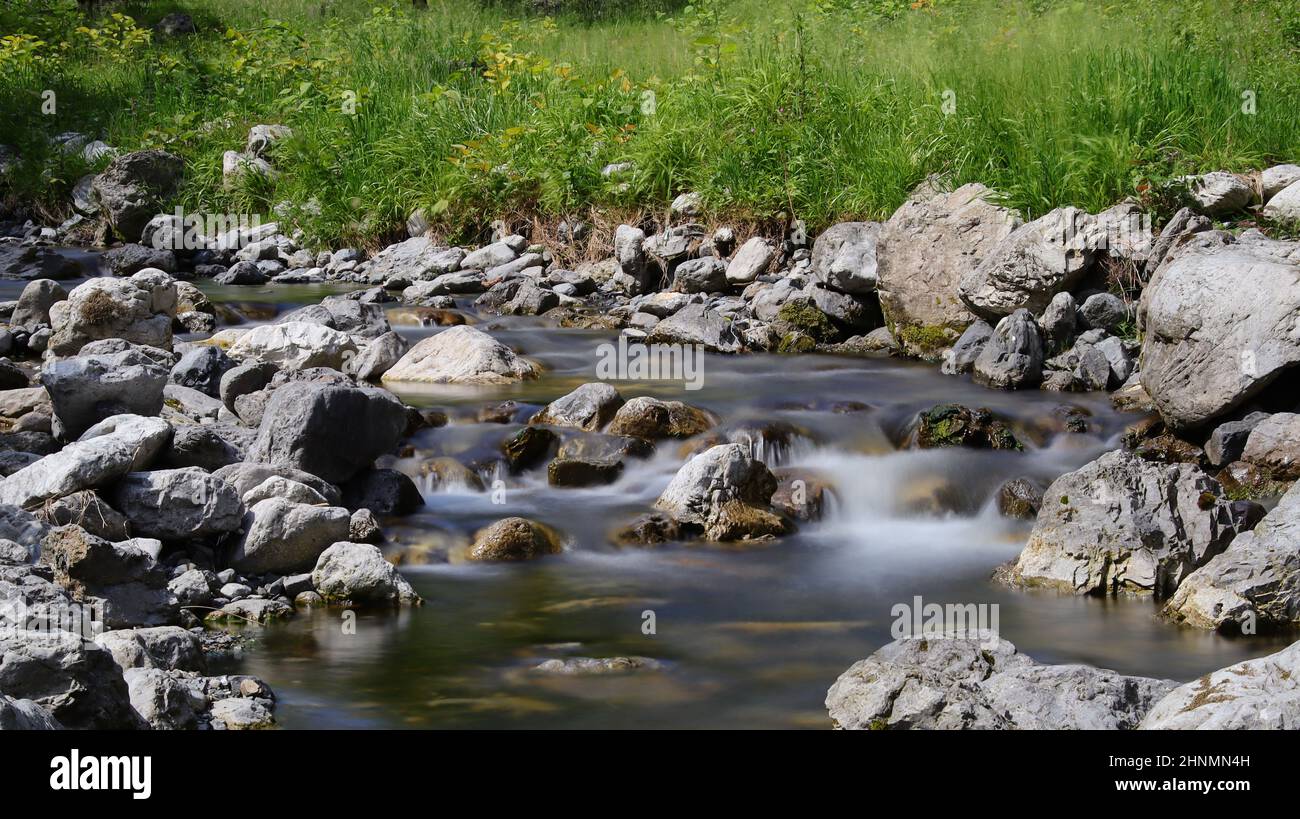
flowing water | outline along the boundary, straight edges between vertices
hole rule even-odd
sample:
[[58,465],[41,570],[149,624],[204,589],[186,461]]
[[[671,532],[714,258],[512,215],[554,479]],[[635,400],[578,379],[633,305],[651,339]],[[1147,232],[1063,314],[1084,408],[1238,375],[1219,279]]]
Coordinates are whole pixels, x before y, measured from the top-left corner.
[[[686,458],[687,442],[662,442],[653,456],[630,464],[616,484],[592,489],[551,489],[543,469],[511,477],[491,467],[497,447],[539,406],[595,378],[596,348],[615,334],[549,327],[542,319],[480,317],[467,308],[466,316],[547,366],[543,379],[514,387],[400,392],[408,403],[445,410],[451,423],[418,433],[395,466],[415,476],[429,459],[446,455],[480,467],[488,492],[463,484],[425,488],[426,507],[417,514],[383,522],[389,545],[426,604],[400,613],[317,611],[253,632],[255,643],[226,669],[265,678],[279,695],[278,720],[287,727],[571,727],[830,727],[822,703],[828,687],[849,665],[891,640],[892,608],[920,596],[925,603],[998,604],[1000,635],[1042,662],[1082,662],[1129,673],[1183,680],[1285,646],[1287,638],[1231,639],[1163,622],[1151,600],[1081,598],[1049,592],[1012,590],[990,580],[993,570],[1019,553],[1030,525],[1001,519],[991,503],[995,491],[1006,478],[1029,476],[1049,480],[1118,445],[1119,432],[1134,417],[1113,411],[1106,396],[992,392],[924,365],[887,359],[759,355],[706,357],[702,390],[686,391],[680,382],[615,383],[625,398],[646,394],[686,401],[717,413],[725,430],[783,421],[796,431],[788,442],[762,444],[758,454],[774,467],[791,467],[823,479],[835,489],[824,518],[779,541],[747,546],[671,545],[617,548],[608,533],[648,508]],[[1027,450],[1021,453],[960,450],[896,451],[893,441],[913,414],[943,401],[985,406],[1014,421]],[[456,558],[473,531],[510,514],[536,518],[565,534],[565,553],[521,564],[472,565]],[[663,668],[601,678],[550,676],[530,670],[545,658],[631,656],[654,657]],[[326,287],[210,288],[210,298],[267,305],[267,314],[332,292]],[[513,424],[477,423],[477,409],[510,398],[520,403]],[[1087,433],[1064,432],[1064,406],[1087,412]],[[440,328],[398,328],[413,340]]]

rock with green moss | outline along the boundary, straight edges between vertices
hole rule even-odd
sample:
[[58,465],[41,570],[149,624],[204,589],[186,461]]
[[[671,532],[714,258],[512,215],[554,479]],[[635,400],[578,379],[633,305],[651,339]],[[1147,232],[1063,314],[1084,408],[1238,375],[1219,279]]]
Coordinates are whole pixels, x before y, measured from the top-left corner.
[[819,343],[829,343],[838,339],[839,334],[830,318],[808,298],[796,298],[788,301],[778,311],[776,323],[777,330],[785,336],[796,333],[806,336]]
[[919,414],[906,443],[906,447],[924,449],[959,446],[972,448],[1020,451],[1023,446],[1009,427],[985,408],[974,409],[958,404],[940,404]]

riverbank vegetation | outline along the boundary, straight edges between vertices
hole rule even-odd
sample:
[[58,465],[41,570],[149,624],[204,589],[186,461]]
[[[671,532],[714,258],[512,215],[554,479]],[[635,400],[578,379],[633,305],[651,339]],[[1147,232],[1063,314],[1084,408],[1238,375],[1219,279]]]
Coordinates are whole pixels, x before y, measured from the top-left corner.
[[[598,210],[663,210],[677,192],[699,191],[707,212],[760,221],[800,218],[813,230],[846,218],[886,218],[929,173],[985,183],[1030,217],[1067,203],[1097,211],[1129,196],[1151,197],[1164,180],[1183,173],[1259,168],[1300,155],[1300,11],[1295,0],[1095,3],[949,0],[693,0],[628,0],[621,3],[431,0],[424,9],[388,0],[296,0],[100,3],[87,11],[71,0],[0,4],[0,142],[17,153],[0,185],[7,209],[24,208],[47,220],[68,214],[76,180],[107,162],[64,153],[50,140],[76,130],[125,151],[160,146],[186,159],[186,180],[177,205],[215,212],[284,211],[312,237],[329,243],[378,241],[396,234],[416,207],[448,234],[468,236],[503,214],[555,217]],[[251,124],[288,124],[295,136],[274,146],[276,176],[223,185],[223,153],[241,149]],[[175,11],[191,15],[198,33],[165,37],[152,26]]]

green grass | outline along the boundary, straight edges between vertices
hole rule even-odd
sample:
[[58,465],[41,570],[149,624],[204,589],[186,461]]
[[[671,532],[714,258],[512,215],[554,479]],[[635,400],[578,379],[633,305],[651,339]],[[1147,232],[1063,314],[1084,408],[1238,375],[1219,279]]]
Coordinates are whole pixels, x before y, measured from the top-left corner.
[[[897,0],[699,0],[691,7],[628,0],[606,15],[512,16],[522,3],[430,0],[428,11],[372,0],[222,0],[116,3],[145,27],[173,9],[190,11],[202,29],[198,37],[148,44],[122,57],[87,47],[70,30],[82,23],[71,0],[34,0],[19,7],[0,4],[0,32],[41,36],[48,55],[64,40],[73,46],[44,64],[0,56],[0,143],[17,146],[25,160],[8,178],[7,201],[51,218],[66,214],[70,188],[87,168],[48,149],[49,135],[82,130],[127,150],[164,146],[188,161],[181,205],[219,212],[262,211],[284,201],[308,235],[331,245],[393,237],[412,208],[423,207],[452,236],[471,236],[499,216],[619,218],[637,210],[662,211],[678,191],[700,190],[712,216],[776,224],[794,215],[815,229],[845,218],[884,218],[931,172],[987,184],[1029,217],[1066,204],[1099,210],[1175,175],[1223,168],[1242,171],[1300,157],[1300,6],[1296,0],[1156,0],[1140,4],[932,0],[915,9]],[[221,155],[242,146],[249,125],[283,121],[297,134],[275,157],[277,180],[222,190]],[[601,177],[603,165],[635,162],[636,172],[615,182]],[[57,93],[56,116],[39,111],[44,88]],[[1254,96],[1254,114],[1242,112],[1245,92]],[[355,94],[355,114],[343,113]]]

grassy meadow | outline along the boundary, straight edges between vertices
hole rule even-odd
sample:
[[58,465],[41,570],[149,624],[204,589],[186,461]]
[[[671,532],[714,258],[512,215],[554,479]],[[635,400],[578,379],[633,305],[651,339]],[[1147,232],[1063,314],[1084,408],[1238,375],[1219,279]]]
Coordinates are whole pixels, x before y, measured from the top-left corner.
[[[1161,205],[1154,193],[1169,176],[1216,169],[1247,170],[1278,161],[1300,161],[1300,0],[1152,0],[1140,3],[967,0],[732,0],[514,1],[428,0],[427,10],[388,0],[224,0],[104,3],[88,19],[71,0],[0,1],[0,143],[16,147],[21,159],[0,184],[5,203],[51,220],[68,215],[71,186],[92,167],[49,146],[53,134],[79,130],[126,151],[159,146],[186,158],[185,207],[220,212],[264,212],[283,202],[307,235],[327,245],[379,242],[397,236],[409,212],[421,207],[449,237],[469,238],[500,216],[611,220],[639,210],[662,211],[679,191],[700,191],[710,216],[774,224],[797,217],[815,229],[846,218],[885,218],[928,173],[985,183],[1031,217],[1065,203],[1096,210],[1135,194]],[[266,121],[288,124],[296,136],[275,149],[276,177],[222,188],[222,153],[241,149],[249,126]],[[151,25],[172,10],[193,14],[199,34],[166,39],[149,36]],[[600,171],[612,163],[632,163],[632,171],[606,178]],[[55,112],[42,111],[46,90],[54,91]]]

